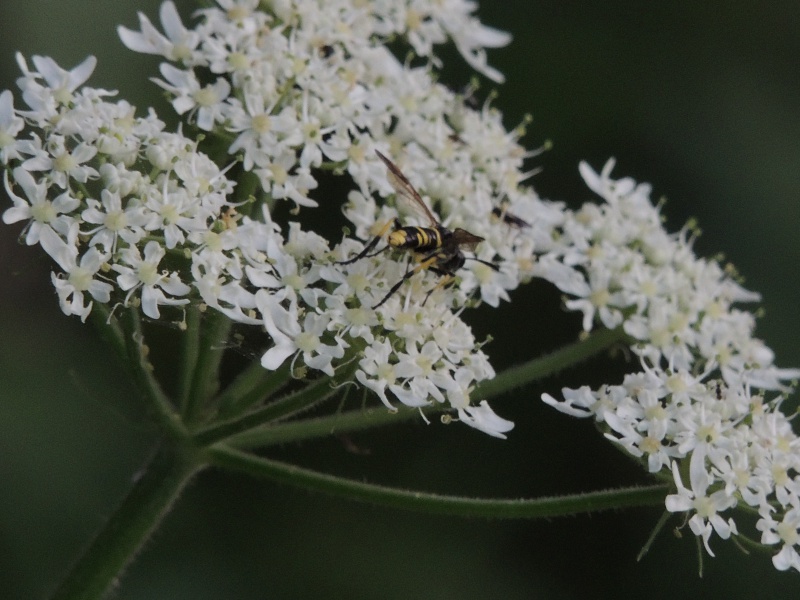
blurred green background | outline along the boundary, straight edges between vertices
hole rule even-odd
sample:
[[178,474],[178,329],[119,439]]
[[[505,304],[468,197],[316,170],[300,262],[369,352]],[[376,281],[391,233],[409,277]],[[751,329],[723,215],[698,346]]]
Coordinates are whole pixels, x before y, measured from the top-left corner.
[[[511,47],[491,52],[489,61],[508,76],[495,105],[504,111],[509,128],[532,113],[526,144],[532,148],[551,138],[554,148],[536,161],[544,170],[532,182],[543,196],[574,205],[591,197],[576,172],[579,159],[599,168],[610,155],[619,159],[615,173],[653,182],[654,197],[667,196],[668,226],[674,230],[695,216],[705,233],[695,246],[704,256],[723,252],[765,298],[759,333],[776,352],[780,366],[800,366],[795,334],[800,331],[797,224],[800,207],[800,2],[579,2],[514,0],[481,5],[481,20],[515,35]],[[698,578],[694,537],[663,534],[641,564],[634,560],[661,511],[643,510],[533,522],[492,522],[424,516],[341,501],[209,471],[193,484],[124,578],[117,597],[122,600],[167,599],[366,598],[606,598],[649,597],[798,598],[799,575],[776,573],[768,556],[747,556],[715,538],[716,559],[706,558],[704,578]],[[16,243],[18,228],[0,227],[0,446],[0,598],[44,598],[120,499],[153,447],[155,432],[138,412],[140,403],[124,372],[86,326],[61,316],[42,254]],[[416,423],[353,437],[370,454],[350,455],[336,439],[274,449],[268,455],[371,482],[466,495],[530,497],[645,481],[639,469],[603,441],[590,424],[559,415],[536,399],[544,389],[616,377],[613,365],[597,364],[594,370],[493,402],[496,411],[518,423],[508,441],[498,441],[464,427]],[[140,108],[155,103],[162,115],[168,114],[148,76],[156,74],[157,60],[128,53],[116,39],[115,24],[136,25],[136,9],[157,20],[157,1],[4,0],[0,26],[0,89],[12,88],[17,72],[13,52],[50,55],[69,68],[91,53],[100,59],[91,85],[117,89]],[[487,348],[497,369],[555,348],[575,335],[578,320],[560,317],[559,296],[541,285],[517,291],[511,304],[470,314],[477,335],[495,337]]]

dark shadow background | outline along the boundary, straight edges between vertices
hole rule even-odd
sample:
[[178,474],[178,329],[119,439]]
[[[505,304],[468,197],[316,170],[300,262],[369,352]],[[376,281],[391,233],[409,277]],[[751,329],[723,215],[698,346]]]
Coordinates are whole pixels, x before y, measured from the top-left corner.
[[[780,366],[800,366],[796,337],[800,330],[797,226],[800,195],[800,3],[677,1],[667,3],[512,0],[484,4],[479,14],[484,22],[514,33],[512,46],[491,53],[490,62],[508,76],[497,102],[511,128],[527,113],[534,115],[525,144],[532,148],[551,138],[555,147],[536,161],[544,170],[533,182],[543,196],[576,204],[591,197],[578,176],[577,163],[583,158],[599,169],[610,155],[618,158],[617,174],[652,182],[656,198],[666,194],[668,225],[673,231],[695,216],[705,232],[696,247],[703,256],[724,252],[766,300],[758,334],[776,351]],[[745,556],[730,543],[712,542],[718,558],[706,558],[704,578],[698,578],[694,536],[664,533],[641,564],[634,560],[661,512],[653,509],[532,522],[492,522],[424,516],[341,501],[210,471],[193,484],[123,580],[118,599],[414,598],[673,598],[677,597],[796,598],[800,592],[799,575],[776,572],[767,556]],[[124,493],[156,439],[127,376],[86,326],[61,315],[42,253],[16,244],[17,228],[0,226],[0,589],[5,599],[44,598]],[[560,415],[537,400],[542,390],[617,377],[615,365],[601,364],[493,403],[496,411],[518,423],[508,441],[497,441],[465,427],[415,423],[353,437],[369,455],[350,455],[336,439],[274,449],[269,455],[370,482],[468,495],[523,497],[590,490],[645,481],[639,469],[603,441],[590,424]],[[136,27],[135,10],[143,10],[157,22],[157,2],[4,0],[0,34],[0,89],[11,88],[17,72],[12,52],[50,55],[69,68],[93,52],[101,61],[90,85],[115,89],[139,107],[155,104],[163,118],[168,112],[147,77],[156,74],[157,60],[129,54],[116,39],[115,24]],[[552,349],[575,335],[578,320],[561,318],[558,295],[540,284],[516,292],[511,304],[471,315],[477,334],[496,339],[487,349],[498,369]],[[466,72],[451,71],[454,81]]]

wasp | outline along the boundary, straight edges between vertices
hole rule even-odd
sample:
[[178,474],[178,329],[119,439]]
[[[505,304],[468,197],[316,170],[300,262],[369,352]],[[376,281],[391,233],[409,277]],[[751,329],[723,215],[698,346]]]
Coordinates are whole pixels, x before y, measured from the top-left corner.
[[[472,250],[485,239],[460,228],[451,230],[443,226],[434,216],[417,191],[397,166],[376,149],[376,153],[388,169],[388,179],[398,196],[402,198],[427,222],[427,226],[402,226],[398,219],[390,220],[358,255],[338,264],[350,264],[366,257],[375,256],[388,249],[412,251],[417,257],[419,263],[404,275],[372,309],[376,309],[386,302],[401,286],[408,279],[420,271],[429,270],[444,278],[437,287],[447,283],[464,264],[467,258],[477,261],[499,272],[499,267],[492,263],[473,257],[466,257],[461,249]],[[387,236],[387,246],[374,253],[370,253],[393,225],[394,229]],[[425,300],[431,295],[435,288],[428,293]]]

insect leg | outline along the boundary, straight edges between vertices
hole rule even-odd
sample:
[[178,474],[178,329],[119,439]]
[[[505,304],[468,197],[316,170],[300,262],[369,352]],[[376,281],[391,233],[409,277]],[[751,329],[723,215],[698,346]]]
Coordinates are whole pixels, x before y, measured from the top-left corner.
[[447,273],[442,276],[437,285],[432,288],[427,293],[421,305],[424,306],[429,298],[436,290],[444,287],[450,284],[454,279],[454,275]]
[[438,260],[438,256],[431,256],[406,273],[398,282],[394,284],[387,294],[383,298],[380,302],[371,308],[376,309],[386,302],[402,285],[405,281],[417,273],[428,268]]
[[345,261],[337,261],[336,264],[344,265],[351,264],[363,258],[375,256],[383,252],[387,248],[384,248],[372,254],[369,254],[383,237],[396,219],[392,221],[389,221],[383,226],[379,232],[359,254],[352,258]]

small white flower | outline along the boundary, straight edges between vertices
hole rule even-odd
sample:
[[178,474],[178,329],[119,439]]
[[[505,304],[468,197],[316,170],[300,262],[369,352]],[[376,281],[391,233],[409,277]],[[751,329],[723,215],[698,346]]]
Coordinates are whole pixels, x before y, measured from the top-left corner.
[[768,509],[761,510],[761,518],[756,525],[757,529],[762,532],[761,543],[769,545],[782,544],[781,550],[771,558],[776,569],[783,571],[793,568],[800,572],[800,555],[797,550],[800,546],[800,507],[794,505],[783,516],[781,520],[772,519]]
[[705,547],[710,556],[714,556],[709,544],[710,537],[714,531],[723,539],[728,539],[731,534],[737,534],[736,525],[732,519],[725,521],[718,513],[725,511],[736,505],[736,498],[728,495],[724,490],[718,490],[709,495],[705,495],[713,479],[706,469],[706,453],[704,447],[697,447],[692,454],[690,461],[690,477],[691,489],[686,488],[682,482],[678,464],[674,461],[672,466],[673,474],[678,493],[667,496],[665,504],[668,511],[673,512],[692,512],[693,514],[689,521],[690,528],[695,535],[702,538]]
[[24,168],[18,167],[13,171],[14,181],[21,187],[28,199],[25,199],[15,194],[11,186],[7,171],[5,175],[5,188],[15,205],[3,212],[3,221],[8,224],[23,220],[31,219],[26,227],[27,231],[25,238],[26,244],[33,245],[39,242],[39,238],[43,228],[53,228],[56,232],[66,235],[75,219],[70,215],[80,204],[78,199],[73,197],[69,192],[65,192],[50,201],[48,188],[45,182],[37,182]]
[[264,326],[275,344],[262,357],[261,362],[265,369],[276,370],[288,357],[296,354],[301,355],[305,364],[310,367],[322,371],[331,377],[335,373],[331,361],[342,357],[347,344],[342,339],[334,337],[334,344],[326,344],[323,339],[330,317],[308,313],[301,324],[297,314],[297,304],[290,301],[290,308],[286,308],[281,304],[286,296],[283,290],[277,294],[272,294],[260,289],[256,294],[256,304],[264,320]]
[[196,32],[185,28],[174,4],[171,0],[167,0],[160,5],[160,17],[166,36],[162,35],[152,24],[145,14],[138,12],[141,32],[135,32],[123,26],[117,27],[118,34],[123,43],[132,51],[142,53],[160,55],[175,61],[187,61],[200,40],[200,35]]
[[108,257],[92,247],[79,257],[76,243],[77,233],[77,223],[72,229],[69,236],[70,243],[68,244],[50,228],[43,228],[40,242],[43,248],[59,265],[65,273],[65,278],[52,273],[52,280],[58,294],[62,311],[68,315],[78,315],[83,322],[91,312],[92,302],[85,302],[84,293],[88,293],[93,299],[102,303],[108,303],[113,286],[107,282],[98,280],[97,275]]
[[40,154],[23,162],[21,168],[31,171],[41,171],[46,172],[49,179],[57,186],[63,189],[69,189],[69,183],[70,179],[80,183],[86,183],[89,179],[98,177],[98,173],[94,168],[84,164],[97,154],[97,149],[89,144],[81,143],[71,149],[67,147],[65,139],[61,136],[51,136],[48,142],[48,152]]
[[[89,56],[81,63],[69,71],[61,68],[51,57],[33,56],[32,60],[37,71],[30,71],[22,55],[17,53],[17,62],[23,72],[23,77],[17,80],[17,84],[22,90],[23,101],[32,109],[21,114],[41,124],[46,124],[50,119],[56,116],[59,106],[68,105],[73,101],[73,92],[89,79],[96,65],[97,61],[94,56]],[[44,79],[45,85],[39,84],[39,79]]]
[[25,125],[23,119],[16,115],[13,103],[13,94],[8,90],[4,90],[0,95],[0,163],[8,164],[11,159],[20,159],[19,144],[16,138]]
[[216,122],[223,121],[223,102],[228,96],[231,90],[230,84],[224,78],[217,78],[215,82],[204,86],[199,83],[193,70],[181,70],[167,63],[162,63],[160,70],[165,80],[153,79],[158,85],[175,95],[172,104],[179,116],[186,113],[195,114],[198,128],[208,131],[212,130]]
[[144,227],[148,222],[149,218],[143,205],[132,203],[126,203],[124,209],[121,195],[104,188],[101,192],[101,200],[87,199],[88,208],[81,213],[81,217],[84,222],[96,226],[83,232],[92,236],[89,245],[99,245],[112,253],[116,251],[118,239],[132,245],[137,243],[145,234]]
[[187,232],[206,230],[207,226],[207,217],[202,213],[199,200],[195,197],[190,196],[186,189],[181,187],[170,187],[169,181],[165,178],[160,190],[152,187],[144,205],[149,211],[149,219],[144,228],[150,231],[157,230],[163,232],[166,249],[172,249],[184,242]]
[[587,386],[583,386],[578,389],[562,388],[563,402],[546,393],[542,394],[542,400],[562,412],[575,417],[587,417],[594,416],[598,422],[604,422],[609,411],[613,411],[623,398],[628,396],[627,391],[621,386],[606,386],[600,391],[596,392]]
[[301,127],[297,120],[297,116],[291,108],[287,107],[275,113],[275,99],[264,95],[262,90],[245,91],[243,104],[234,98],[226,109],[227,129],[238,134],[228,151],[233,154],[243,152],[243,165],[246,170],[252,170],[254,166],[265,167],[276,157],[286,152],[286,148],[299,145],[302,141],[300,133]]
[[126,299],[126,305],[135,290],[140,289],[143,314],[151,318],[158,319],[160,314],[158,305],[180,305],[187,304],[190,300],[183,298],[177,298],[173,296],[183,296],[189,293],[191,288],[180,280],[176,273],[159,272],[158,267],[166,252],[164,248],[155,241],[149,241],[144,249],[144,257],[139,251],[138,247],[133,246],[122,251],[122,260],[124,264],[115,264],[111,267],[119,273],[117,281],[121,289],[128,292]]

